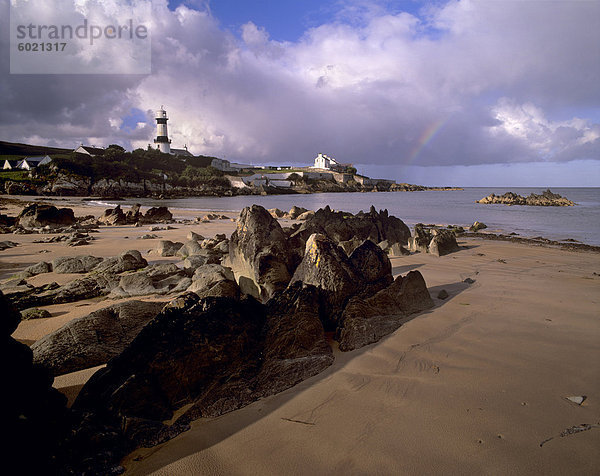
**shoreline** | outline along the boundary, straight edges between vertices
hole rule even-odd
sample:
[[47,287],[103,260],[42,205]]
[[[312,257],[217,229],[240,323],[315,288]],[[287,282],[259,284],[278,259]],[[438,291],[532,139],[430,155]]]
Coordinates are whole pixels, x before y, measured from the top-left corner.
[[[599,463],[596,449],[600,439],[598,428],[561,439],[560,433],[577,424],[596,424],[600,383],[596,378],[600,355],[596,340],[600,337],[594,303],[600,284],[598,255],[528,242],[493,239],[489,233],[458,235],[460,250],[441,257],[420,253],[390,258],[394,277],[416,269],[422,273],[435,306],[408,319],[398,330],[374,344],[347,353],[334,349],[335,363],[327,370],[287,390],[216,418],[195,420],[190,430],[158,446],[134,450],[122,462],[128,475],[174,475],[196,473],[228,473],[283,474],[373,472],[389,474],[457,472],[559,474],[568,470],[590,474]],[[147,233],[150,226],[102,226],[89,245],[74,249],[59,243],[34,243],[41,235],[2,235],[0,239],[20,242],[17,247],[0,252],[2,281],[38,260],[70,255],[113,256],[126,249],[138,249],[150,263],[180,263],[180,259],[148,254],[159,240],[183,241],[190,230],[209,237],[221,232],[229,236],[237,225],[231,219],[202,223],[183,220],[157,232],[161,236],[148,240],[135,239]],[[121,299],[93,298],[76,302],[43,306],[53,317],[22,321],[12,336],[28,345],[77,318],[125,300],[168,301],[173,298],[164,294]],[[97,367],[58,376],[53,383],[71,402]],[[34,285],[74,280],[81,275],[45,273],[27,279]],[[101,213],[105,207],[92,208],[80,202],[75,208],[75,216]],[[570,395],[587,395],[581,406],[565,400]],[[187,210],[184,215],[191,220],[197,213]],[[280,220],[281,226],[289,226],[293,220]],[[445,289],[449,298],[437,297]],[[433,460],[422,454],[436,454]]]

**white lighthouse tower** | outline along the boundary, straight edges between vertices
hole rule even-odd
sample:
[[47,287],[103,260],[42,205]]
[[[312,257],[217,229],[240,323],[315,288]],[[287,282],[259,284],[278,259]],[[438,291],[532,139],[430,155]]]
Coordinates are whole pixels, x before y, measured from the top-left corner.
[[157,111],[155,117],[157,124],[157,136],[153,143],[158,144],[158,148],[160,152],[169,154],[171,153],[170,146],[171,141],[168,139],[167,124],[168,119],[167,114],[162,105],[161,109]]

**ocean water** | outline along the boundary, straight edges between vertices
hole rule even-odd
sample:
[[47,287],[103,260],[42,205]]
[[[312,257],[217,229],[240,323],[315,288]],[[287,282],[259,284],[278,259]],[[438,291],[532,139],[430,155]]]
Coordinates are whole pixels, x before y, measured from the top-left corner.
[[139,203],[145,206],[168,206],[177,218],[177,209],[188,209],[200,211],[237,212],[249,205],[258,204],[268,208],[279,208],[286,211],[295,205],[314,210],[328,205],[333,209],[355,213],[361,210],[368,211],[372,204],[377,209],[387,209],[389,213],[400,218],[409,226],[419,223],[446,225],[450,224],[466,226],[478,220],[489,226],[488,231],[507,233],[515,232],[524,237],[541,236],[555,240],[575,239],[587,244],[600,245],[600,188],[553,188],[552,192],[562,195],[578,204],[573,207],[537,207],[476,204],[476,201],[492,193],[500,195],[510,190],[524,196],[543,192],[544,188],[505,188],[483,187],[479,188],[467,188],[461,191],[384,192],[354,193],[328,193],[304,195],[250,196],[224,197],[207,197],[163,200],[145,199],[128,199],[120,205]]

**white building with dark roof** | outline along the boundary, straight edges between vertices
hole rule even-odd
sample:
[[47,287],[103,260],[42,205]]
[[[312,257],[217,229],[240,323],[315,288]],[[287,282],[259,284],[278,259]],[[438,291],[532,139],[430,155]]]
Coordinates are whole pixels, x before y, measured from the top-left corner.
[[78,148],[74,149],[75,154],[76,153],[85,154],[93,157],[97,156],[101,156],[105,154],[105,149],[101,148],[94,147],[88,146],[84,146],[82,143]]
[[44,165],[50,163],[52,159],[47,155],[46,156],[26,157],[19,162],[17,166],[18,169],[27,170],[31,170],[41,165]]

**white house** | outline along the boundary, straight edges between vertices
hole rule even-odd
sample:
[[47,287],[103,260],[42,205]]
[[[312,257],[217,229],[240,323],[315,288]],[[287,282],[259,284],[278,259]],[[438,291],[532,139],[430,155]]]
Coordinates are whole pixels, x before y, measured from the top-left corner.
[[20,164],[21,160],[7,160],[9,159],[5,160],[3,166],[3,170],[12,170],[17,169],[19,164]]
[[92,147],[81,144],[78,148],[74,149],[74,151],[72,152],[84,154],[94,157],[103,155],[105,151],[103,148]]
[[314,164],[311,168],[326,170],[339,171],[341,172],[352,166],[352,164],[339,163],[333,158],[325,154],[319,153],[315,159]]
[[45,156],[27,157],[20,161],[17,168],[25,170],[31,170],[41,165],[44,165],[50,163],[52,159],[47,155]]

